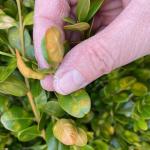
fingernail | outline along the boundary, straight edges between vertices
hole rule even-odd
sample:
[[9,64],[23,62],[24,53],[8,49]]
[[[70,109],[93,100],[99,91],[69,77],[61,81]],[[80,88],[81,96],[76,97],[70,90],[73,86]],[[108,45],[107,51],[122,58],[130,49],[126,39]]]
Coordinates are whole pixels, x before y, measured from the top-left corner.
[[66,73],[60,78],[55,77],[54,83],[54,87],[57,92],[63,95],[66,95],[71,93],[83,87],[84,87],[85,83],[85,79],[81,74],[80,72],[76,70],[71,70],[73,71],[70,71]]

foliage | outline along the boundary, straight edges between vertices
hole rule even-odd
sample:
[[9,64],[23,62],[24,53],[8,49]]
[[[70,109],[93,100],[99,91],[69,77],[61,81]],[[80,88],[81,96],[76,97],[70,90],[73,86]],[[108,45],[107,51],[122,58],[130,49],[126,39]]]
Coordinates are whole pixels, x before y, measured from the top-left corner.
[[[150,57],[147,56],[121,68],[115,70],[109,74],[98,79],[87,87],[69,95],[63,96],[56,93],[44,91],[41,87],[39,80],[34,79],[33,72],[37,75],[54,73],[59,64],[62,59],[64,52],[61,51],[63,46],[60,40],[60,35],[56,28],[54,32],[49,33],[43,44],[43,50],[47,50],[46,58],[49,63],[54,66],[48,70],[38,70],[37,62],[35,60],[33,50],[32,36],[33,22],[34,0],[23,0],[20,7],[20,0],[0,0],[0,87],[0,149],[8,148],[10,150],[60,150],[146,150],[150,149],[150,75]],[[76,20],[68,17],[63,20],[68,23],[63,29],[76,31],[84,33],[84,37],[92,36],[92,19],[103,3],[103,0],[79,0],[77,8],[77,15]],[[16,50],[23,67],[30,71],[30,76],[23,73],[15,50]],[[56,59],[59,54],[61,58],[56,61],[51,56],[52,47],[56,50]],[[51,33],[55,35],[59,43],[50,38]],[[53,47],[46,45],[46,41],[54,42]],[[20,19],[20,8],[21,8],[23,19]],[[72,43],[69,43],[71,48]]]

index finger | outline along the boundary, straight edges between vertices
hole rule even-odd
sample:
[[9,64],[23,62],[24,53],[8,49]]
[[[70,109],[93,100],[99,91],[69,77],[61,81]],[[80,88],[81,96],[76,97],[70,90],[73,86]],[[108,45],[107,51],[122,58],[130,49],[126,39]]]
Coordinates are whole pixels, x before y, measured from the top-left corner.
[[[63,35],[63,31],[61,30],[63,25],[63,17],[64,17],[68,16],[70,9],[69,5],[67,0],[36,0],[35,3],[34,22],[34,33],[33,31],[34,42],[35,56],[37,61],[40,68],[49,68],[49,64],[46,61],[43,56],[41,45],[42,40],[45,35],[45,33],[49,27],[50,28],[52,26],[56,26],[62,31],[62,35]],[[48,91],[49,91],[53,90],[52,83],[52,76],[48,75],[45,79],[41,81],[41,84],[44,89]]]

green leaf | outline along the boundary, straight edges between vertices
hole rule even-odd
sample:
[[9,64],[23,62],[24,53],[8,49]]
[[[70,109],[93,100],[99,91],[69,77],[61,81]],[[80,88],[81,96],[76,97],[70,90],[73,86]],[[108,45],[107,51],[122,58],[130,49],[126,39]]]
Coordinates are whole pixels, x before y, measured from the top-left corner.
[[63,18],[63,22],[64,21],[67,23],[71,24],[75,24],[75,22],[72,18],[68,17],[64,17],[66,18]]
[[119,107],[119,109],[117,111],[118,113],[126,116],[127,117],[131,117],[134,111],[135,103],[131,102],[133,101],[128,101],[128,102]]
[[86,18],[86,21],[88,21],[92,19],[94,15],[95,15],[102,5],[104,1],[105,0],[91,0],[91,4],[89,12]]
[[145,106],[140,106],[142,107],[140,112],[140,116],[145,119],[150,119],[150,105],[143,105]]
[[90,98],[86,92],[85,90],[80,90],[78,91],[66,96],[60,95],[58,95],[58,101],[61,107],[69,114],[75,117],[80,118],[84,117],[89,112],[91,107],[91,103]]
[[85,22],[80,22],[82,23],[77,23],[72,25],[68,25],[64,26],[65,31],[66,30],[77,31],[82,31],[80,32],[88,30],[90,27],[90,25],[89,24]]
[[43,89],[39,95],[35,97],[35,102],[38,109],[42,110],[47,102],[47,98],[46,94],[44,90]]
[[35,102],[38,109],[42,111],[44,107],[47,102],[47,97],[46,93],[42,88],[39,81],[35,80],[34,79],[31,83],[31,89]]
[[[11,28],[8,30],[8,38],[9,42],[12,47],[18,49],[21,53],[21,43],[20,38],[19,29],[15,27]],[[29,46],[31,45],[31,38],[29,33],[27,29],[25,29],[24,34],[24,40],[26,50],[28,47]]]
[[95,150],[109,150],[109,149],[108,145],[104,142],[100,140],[95,140],[93,143],[93,144],[95,148]]
[[9,103],[8,97],[0,95],[0,111],[1,113],[7,110],[8,109],[8,105]]
[[89,145],[85,145],[87,146],[81,147],[81,150],[94,150],[94,148]]
[[134,74],[139,78],[142,80],[146,80],[150,79],[150,70],[145,68],[140,68],[135,70],[134,69]]
[[46,130],[46,140],[48,148],[48,150],[57,150],[58,146],[58,142],[56,138],[54,137],[52,127],[53,129],[53,124],[51,123],[50,122]]
[[38,129],[41,130],[44,128],[47,122],[46,123],[47,115],[44,113],[42,113],[40,119],[40,121],[38,123]]
[[12,77],[12,75],[8,77],[4,82],[0,83],[0,93],[13,95],[14,96],[19,96],[17,97],[25,96],[28,91],[28,90],[24,82],[19,79],[13,75]]
[[14,18],[16,18],[17,12],[17,6],[15,2],[15,1],[10,0],[6,0],[4,3],[4,6],[3,11],[8,15]]
[[140,140],[137,134],[128,130],[127,130],[125,131],[124,131],[123,135],[122,135],[127,142],[132,144],[135,143],[139,142]]
[[148,91],[147,87],[142,83],[138,82],[137,82],[133,84],[131,88],[131,90],[135,96],[144,96]]
[[119,103],[123,103],[129,101],[129,100],[131,96],[129,93],[125,92],[120,92],[122,93],[117,94],[112,97],[113,102]]
[[6,31],[2,30],[0,30],[0,43],[3,44],[7,45],[8,44],[7,33]]
[[58,149],[56,150],[70,150],[70,147],[63,144],[59,142],[58,145]]
[[0,29],[7,29],[11,27],[16,26],[16,21],[14,19],[7,15],[0,9]]
[[85,21],[90,9],[90,0],[78,0],[77,6],[77,10],[76,14],[77,12],[77,17],[79,22]]
[[148,125],[146,121],[142,118],[140,118],[134,122],[134,129],[137,133],[138,130],[144,130],[142,131],[148,130]]
[[34,50],[34,46],[32,45],[30,45],[26,47],[26,57],[31,59],[35,59]]
[[56,101],[49,101],[47,104],[46,103],[43,111],[47,114],[51,116],[60,117],[62,117],[65,113],[61,107],[60,106],[58,102]]
[[41,134],[41,133],[38,129],[38,127],[34,125],[35,126],[32,126],[23,130],[18,133],[18,137],[19,141],[25,142],[35,139],[35,138],[40,136]]
[[23,0],[23,3],[25,7],[28,7],[33,8],[34,6],[34,0]]
[[16,60],[17,59],[12,58],[14,59],[11,59],[8,65],[4,67],[5,66],[0,66],[0,74],[1,74],[0,78],[0,82],[2,82],[6,80],[14,71],[15,70],[17,65]]
[[24,108],[18,107],[12,107],[12,108],[5,112],[1,117],[1,122],[5,128],[11,131],[16,132],[20,131],[26,128],[32,123],[33,119],[30,114],[29,114],[24,110],[22,109]]
[[29,25],[33,25],[33,18],[34,12],[31,12],[29,13],[25,16],[23,24],[25,25],[23,26]]

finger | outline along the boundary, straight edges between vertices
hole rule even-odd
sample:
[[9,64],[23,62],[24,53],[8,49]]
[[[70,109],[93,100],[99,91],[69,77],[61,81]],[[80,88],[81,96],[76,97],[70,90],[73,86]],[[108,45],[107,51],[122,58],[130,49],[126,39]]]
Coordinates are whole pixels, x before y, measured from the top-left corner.
[[[63,31],[61,30],[63,25],[63,17],[68,16],[70,9],[69,5],[67,1],[68,0],[36,0],[35,2],[35,6],[34,25],[34,40],[35,52],[35,56],[37,60],[38,64],[40,68],[49,68],[49,64],[46,61],[43,56],[41,45],[41,43],[47,29],[51,27],[52,26],[56,26],[62,31],[62,35],[63,35]],[[52,83],[52,76],[48,75],[44,80],[41,80],[41,84],[42,86],[45,90],[49,91],[53,90]]]
[[142,56],[146,55],[150,53],[150,30],[149,26],[150,18],[150,3],[146,0],[140,1],[142,0],[133,0],[116,20],[114,21],[106,28],[101,32],[89,39],[83,42],[75,47],[68,53],[59,69],[56,73],[54,83],[54,87],[57,92],[65,95],[84,87],[91,82],[101,76],[108,73],[114,69],[126,64]]

